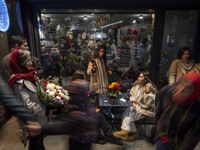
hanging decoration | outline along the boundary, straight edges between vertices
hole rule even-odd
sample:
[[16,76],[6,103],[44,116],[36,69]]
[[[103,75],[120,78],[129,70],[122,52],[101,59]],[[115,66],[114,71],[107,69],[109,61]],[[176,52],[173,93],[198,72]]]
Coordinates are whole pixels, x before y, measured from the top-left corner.
[[0,31],[5,32],[8,30],[10,23],[10,21],[7,8],[6,4],[4,0],[0,0]]

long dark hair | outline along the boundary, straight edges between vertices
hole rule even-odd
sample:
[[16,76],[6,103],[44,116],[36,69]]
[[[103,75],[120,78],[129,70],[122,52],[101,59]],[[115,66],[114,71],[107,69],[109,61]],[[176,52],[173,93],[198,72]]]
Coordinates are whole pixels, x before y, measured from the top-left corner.
[[[141,74],[142,73],[144,77],[145,81],[146,79],[145,86],[147,83],[151,83],[152,85],[151,89],[154,93],[158,93],[158,91],[154,83],[152,82],[150,74],[148,71],[143,71],[138,74]],[[137,80],[136,80],[133,85],[135,85],[139,82]]]
[[193,58],[192,53],[190,48],[188,47],[183,47],[180,49],[179,50],[177,54],[177,59],[181,59],[181,58],[185,51],[189,51],[189,56],[188,60],[194,59]]
[[92,58],[95,59],[98,57],[99,57],[99,51],[100,49],[104,49],[105,51],[103,58],[105,65],[106,63],[106,47],[103,45],[99,45],[98,48],[94,49],[94,54]]

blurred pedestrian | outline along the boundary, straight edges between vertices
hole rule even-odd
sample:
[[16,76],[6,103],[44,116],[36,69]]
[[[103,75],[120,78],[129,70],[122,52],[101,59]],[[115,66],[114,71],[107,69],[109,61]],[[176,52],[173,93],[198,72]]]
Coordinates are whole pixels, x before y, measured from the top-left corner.
[[164,87],[161,91],[158,97],[158,107],[156,113],[156,117],[158,122],[157,125],[156,133],[154,141],[157,142],[157,150],[193,150],[198,143],[200,139],[200,98],[199,100],[200,92],[200,74],[193,72],[189,72],[189,73],[181,77],[178,81],[171,85]]
[[[58,119],[57,120],[46,125],[42,125],[41,131],[46,134],[49,135],[69,134],[70,136],[70,142],[69,146],[70,150],[90,150],[91,148],[91,143],[95,141],[97,137],[98,133],[97,126],[97,117],[95,112],[95,108],[90,104],[89,99],[88,92],[89,94],[89,82],[88,82],[84,80],[75,80],[71,82],[68,85],[67,89],[71,98],[69,103],[72,108],[71,108],[70,112],[63,114],[63,116]],[[32,125],[28,125],[27,127],[29,135],[33,135],[31,134],[35,132],[40,132],[40,127],[36,128],[31,126]]]

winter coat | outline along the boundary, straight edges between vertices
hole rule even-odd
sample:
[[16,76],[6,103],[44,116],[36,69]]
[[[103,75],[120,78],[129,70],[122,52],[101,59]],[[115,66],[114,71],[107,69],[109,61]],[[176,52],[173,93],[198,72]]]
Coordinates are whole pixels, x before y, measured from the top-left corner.
[[12,74],[12,73],[10,69],[9,64],[11,53],[10,53],[4,57],[2,61],[2,68],[3,72],[2,70],[4,80],[5,80],[7,83],[10,78]]
[[87,71],[87,75],[91,76],[90,77],[90,91],[95,91],[95,92],[100,89],[102,92],[105,91],[105,88],[108,84],[108,79],[106,70],[104,60],[101,58],[97,58],[92,60],[96,61],[95,62],[97,67],[96,72],[93,72],[92,69],[92,65],[93,65],[91,61],[89,62]]
[[135,84],[132,88],[130,92],[130,100],[140,107],[141,111],[142,114],[149,117],[153,117],[155,116],[155,112],[153,108],[155,107],[155,103],[156,93],[155,93],[151,91],[150,93],[146,94],[145,90],[145,86],[143,86],[139,84]]
[[21,80],[16,81],[13,86],[14,91],[18,98],[21,99],[25,107],[36,117],[38,122],[43,125],[43,124],[47,123],[47,119],[45,115],[46,111],[46,107],[41,103],[40,102],[38,97],[36,93],[36,88],[34,84],[28,80],[24,79],[19,79]]
[[173,60],[173,61],[169,69],[169,84],[173,84],[174,83],[181,77],[191,70],[193,69],[194,63],[195,62],[191,61],[187,63],[182,62],[180,59],[177,59]]

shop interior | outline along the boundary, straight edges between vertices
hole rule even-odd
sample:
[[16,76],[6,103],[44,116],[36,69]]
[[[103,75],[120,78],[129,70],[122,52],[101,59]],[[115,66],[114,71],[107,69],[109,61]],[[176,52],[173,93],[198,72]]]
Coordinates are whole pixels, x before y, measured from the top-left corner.
[[[127,80],[127,83],[132,83],[137,71],[148,71],[151,60],[151,51],[155,17],[154,10],[147,10],[149,11],[142,10],[135,12],[128,10],[103,10],[99,9],[91,10],[83,9],[85,10],[60,10],[42,9],[40,15],[38,15],[39,32],[41,49],[43,65],[45,70],[46,76],[50,75],[49,70],[53,71],[53,75],[58,76],[59,73],[63,78],[70,77],[74,71],[79,70],[86,71],[88,64],[94,53],[94,49],[99,45],[102,44],[106,46],[106,59],[107,57],[106,67],[114,72],[116,71],[118,75],[118,81],[123,80]],[[115,66],[117,60],[117,68]]]

